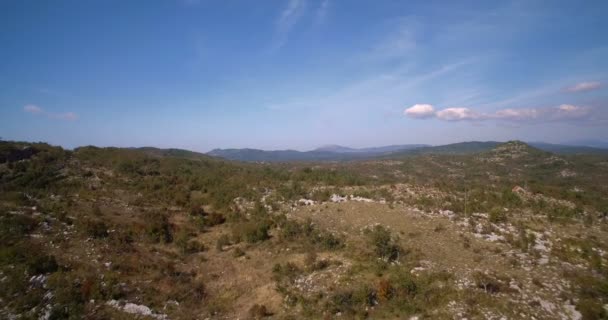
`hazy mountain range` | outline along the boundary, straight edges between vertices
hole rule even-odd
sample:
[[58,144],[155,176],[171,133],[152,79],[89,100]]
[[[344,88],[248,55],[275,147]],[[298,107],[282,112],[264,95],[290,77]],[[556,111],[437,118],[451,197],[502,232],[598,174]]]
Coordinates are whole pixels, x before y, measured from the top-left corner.
[[[480,142],[476,141],[435,146],[416,144],[395,145],[365,148],[353,148],[337,145],[327,145],[308,151],[286,150],[274,150],[270,151],[246,148],[242,149],[215,149],[207,153],[207,155],[238,161],[263,162],[306,161],[333,161],[350,160],[421,154],[461,154],[479,152],[491,150],[503,142],[491,141]],[[608,154],[608,147],[594,147],[583,145],[571,145],[553,144],[541,142],[530,142],[529,145],[541,150],[561,154],[572,154],[583,153],[590,154]],[[602,146],[602,144],[595,142],[595,146]]]

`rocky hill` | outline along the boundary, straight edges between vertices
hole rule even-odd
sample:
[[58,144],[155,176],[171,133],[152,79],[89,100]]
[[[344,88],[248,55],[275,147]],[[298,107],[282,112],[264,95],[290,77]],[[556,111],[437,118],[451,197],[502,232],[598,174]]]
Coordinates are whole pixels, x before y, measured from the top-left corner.
[[44,144],[0,142],[0,302],[0,318],[177,319],[298,319],[302,318],[445,319],[461,318],[476,319],[526,318],[547,319],[600,319],[607,316],[608,257],[607,186],[599,182],[608,180],[608,158],[601,155],[554,155],[518,142],[503,143],[483,152],[459,154],[425,154],[338,163],[304,163],[258,164],[236,163],[179,151],[84,147],[70,151]]

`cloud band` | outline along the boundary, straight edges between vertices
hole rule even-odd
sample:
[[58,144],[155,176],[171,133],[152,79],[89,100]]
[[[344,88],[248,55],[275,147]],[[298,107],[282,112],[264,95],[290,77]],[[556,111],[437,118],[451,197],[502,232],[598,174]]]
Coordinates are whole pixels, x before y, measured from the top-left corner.
[[434,106],[427,104],[416,104],[404,110],[404,115],[411,118],[420,119],[429,119],[433,118],[446,121],[502,120],[513,121],[556,121],[579,120],[588,118],[591,114],[592,108],[588,107],[563,104],[556,107],[538,108],[507,109],[503,109],[490,113],[481,113],[465,107],[451,107],[436,111]]

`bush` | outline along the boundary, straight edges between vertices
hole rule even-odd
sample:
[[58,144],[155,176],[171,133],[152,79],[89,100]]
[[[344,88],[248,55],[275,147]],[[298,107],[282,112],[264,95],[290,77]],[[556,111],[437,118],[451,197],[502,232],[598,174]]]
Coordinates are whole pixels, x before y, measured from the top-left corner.
[[192,239],[192,234],[185,230],[181,230],[177,235],[175,239],[175,243],[181,251],[181,252],[186,254],[198,252],[204,250],[204,246],[197,241]]
[[2,243],[6,243],[10,240],[16,240],[20,239],[27,234],[31,233],[36,227],[38,223],[35,219],[29,216],[23,215],[12,215],[8,214],[0,217],[0,239]]
[[601,319],[605,319],[608,315],[601,302],[597,300],[591,299],[582,299],[576,304],[576,308],[582,315],[584,320]]
[[79,319],[84,318],[84,305],[87,297],[85,297],[86,292],[83,292],[81,283],[77,279],[73,279],[72,275],[60,272],[58,272],[49,277],[48,282],[49,287],[53,289],[54,297],[54,303],[50,318],[53,319]]
[[205,226],[211,227],[217,225],[223,224],[226,220],[226,219],[223,214],[217,213],[211,213],[205,217],[203,221],[204,221]]
[[56,261],[54,256],[50,255],[36,255],[28,259],[27,263],[28,273],[31,275],[43,274],[56,272],[58,269],[58,265]]
[[263,220],[261,221],[250,221],[239,223],[233,226],[232,230],[234,239],[239,241],[243,240],[249,243],[255,243],[263,241],[269,239],[269,235],[268,232],[270,228],[270,222]]
[[302,223],[292,220],[283,219],[279,224],[280,228],[280,236],[283,240],[292,241],[297,241],[300,243],[307,243],[325,249],[332,250],[340,248],[343,246],[343,241],[329,232],[322,232],[315,229],[313,222],[309,218],[306,222]]
[[352,313],[356,312],[354,308],[356,304],[352,290],[342,290],[333,294],[329,299],[327,307],[330,312],[334,314],[339,312],[346,313]]
[[498,207],[494,207],[490,212],[489,214],[489,218],[490,222],[495,223],[502,223],[507,222],[507,216],[503,209],[502,209]]
[[397,260],[402,251],[401,247],[393,242],[390,232],[382,226],[375,226],[373,230],[369,234],[371,243],[374,247],[374,251],[377,256],[382,259],[389,262]]
[[485,274],[481,272],[476,272],[473,276],[474,281],[478,289],[483,289],[487,293],[493,294],[501,292],[504,288],[503,284],[493,277],[489,275]]
[[148,213],[145,217],[145,223],[146,233],[150,241],[157,243],[159,242],[166,243],[171,243],[173,239],[172,229],[167,216],[163,214],[157,213]]
[[393,287],[392,287],[390,282],[386,279],[380,279],[377,286],[377,295],[380,300],[385,301],[391,299],[393,295]]
[[330,263],[331,262],[325,259],[320,259],[322,260],[317,259],[317,254],[313,251],[311,251],[307,253],[307,254],[304,261],[305,268],[310,272],[316,271],[318,270],[322,270],[328,267]]
[[376,291],[369,286],[367,285],[362,285],[353,292],[353,299],[364,307],[374,306],[377,302],[377,296]]
[[278,263],[274,265],[272,270],[273,274],[274,281],[280,282],[286,279],[290,281],[294,280],[294,279],[303,272],[295,264],[291,262],[287,262],[287,263],[283,265]]
[[399,297],[403,299],[412,297],[416,295],[419,290],[419,286],[414,279],[410,273],[404,272],[399,272],[398,274],[394,275],[390,278],[390,282],[393,284],[394,290],[394,295]]
[[108,227],[103,221],[95,219],[89,219],[84,221],[84,229],[87,236],[97,239],[101,238],[105,238],[108,237]]
[[209,213],[204,210],[202,206],[193,206],[190,211],[191,216],[198,221],[201,228],[207,227],[211,227],[217,225],[222,224],[227,220],[223,214],[214,212]]
[[322,248],[330,250],[338,249],[342,247],[344,245],[341,239],[338,238],[331,233],[327,232],[322,232],[324,233],[318,232],[313,239],[313,243],[320,245]]

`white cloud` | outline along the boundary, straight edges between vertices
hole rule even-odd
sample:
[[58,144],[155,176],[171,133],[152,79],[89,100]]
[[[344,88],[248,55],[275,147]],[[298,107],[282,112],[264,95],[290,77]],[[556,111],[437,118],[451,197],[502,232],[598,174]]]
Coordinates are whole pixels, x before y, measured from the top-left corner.
[[289,0],[286,8],[282,10],[281,14],[276,22],[276,31],[274,48],[275,50],[280,48],[287,43],[289,34],[291,30],[296,24],[303,14],[305,10],[306,4],[306,0]]
[[70,121],[74,121],[78,119],[78,115],[76,113],[72,112],[60,113],[56,113],[48,112],[41,108],[37,106],[32,104],[28,104],[23,107],[24,112],[30,113],[36,115],[44,115],[49,118],[52,119],[56,119]]
[[436,112],[436,117],[439,119],[449,121],[453,121],[470,120],[479,119],[480,115],[468,108],[460,107],[455,107],[451,108],[447,108]]
[[590,91],[598,89],[602,86],[600,82],[582,82],[569,87],[568,87],[563,90],[566,92],[573,93]]
[[433,106],[426,104],[417,104],[404,110],[404,115],[413,118],[423,119],[436,118],[440,120],[449,121],[484,120],[499,120],[519,122],[540,122],[538,121],[551,122],[590,119],[593,109],[589,107],[564,104],[555,107],[541,108],[502,109],[491,113],[481,113],[465,107],[453,107],[435,111]]
[[24,111],[29,113],[36,114],[40,114],[44,112],[41,108],[35,105],[29,104],[30,105],[26,105],[23,107]]
[[435,116],[435,110],[433,106],[429,104],[416,104],[411,107],[404,110],[404,114],[409,117],[421,119]]

